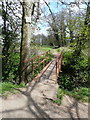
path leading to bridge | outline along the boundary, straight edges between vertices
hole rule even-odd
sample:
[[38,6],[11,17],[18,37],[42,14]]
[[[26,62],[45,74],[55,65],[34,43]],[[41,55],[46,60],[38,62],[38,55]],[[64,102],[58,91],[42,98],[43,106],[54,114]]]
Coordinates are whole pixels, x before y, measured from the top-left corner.
[[1,117],[4,118],[45,118],[49,120],[48,118],[53,118],[51,119],[58,118],[72,118],[70,119],[77,118],[88,118],[88,104],[86,103],[81,103],[70,97],[66,96],[64,98],[61,105],[59,106],[51,101],[55,100],[57,98],[57,94],[58,88],[59,87],[57,83],[55,75],[56,69],[55,67],[57,55],[56,54],[52,62],[48,68],[42,75],[38,81],[34,81],[34,80],[29,84],[28,84],[26,88],[21,89],[17,89],[17,91],[20,91],[17,94],[8,96],[7,99],[1,98],[0,97],[0,102],[2,102],[1,106],[0,107],[0,119]]

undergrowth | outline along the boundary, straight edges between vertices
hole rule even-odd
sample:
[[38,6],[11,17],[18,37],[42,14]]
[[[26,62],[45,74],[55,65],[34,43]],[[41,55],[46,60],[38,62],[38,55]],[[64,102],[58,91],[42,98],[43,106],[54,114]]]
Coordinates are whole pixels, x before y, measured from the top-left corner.
[[[61,88],[64,94],[62,95],[66,95],[65,94],[73,97],[78,100],[85,102],[90,102],[89,82],[88,61],[88,57],[84,54],[83,54],[82,50],[81,52],[78,56],[77,54],[79,53],[75,53],[77,52],[72,50],[74,49],[66,51],[63,51],[63,59],[62,70],[62,74],[61,72],[58,79],[58,83],[60,86],[60,90]],[[62,93],[61,91],[60,95]],[[60,100],[59,101],[60,103]]]
[[85,87],[80,87],[82,88],[78,88],[71,91],[64,90],[64,94],[66,94],[66,95],[74,97],[76,100],[79,100],[83,102],[90,102],[90,89]]
[[15,89],[17,88],[21,88],[25,87],[25,84],[23,83],[19,85],[13,84],[9,82],[1,82],[0,85],[0,95],[2,95],[7,92],[7,94],[11,93],[15,93],[16,92]]
[[63,97],[64,94],[62,93],[64,93],[62,89],[59,88],[58,91],[57,95],[57,99],[52,101],[54,102],[52,103],[55,103],[59,105],[61,104]]
[[[0,83],[0,95],[3,95],[5,93],[8,92],[7,94],[9,94],[9,91],[10,93],[14,93],[16,88],[22,88],[22,87],[25,87],[25,83],[24,82],[19,85],[16,84],[12,84],[11,82],[8,81],[7,82],[2,82]],[[46,58],[45,57],[48,57],[48,59],[44,63],[40,64],[40,66],[39,66],[39,70],[37,66],[34,71],[34,77],[36,77],[39,74],[41,70],[42,71],[43,67],[45,67],[44,65],[45,65],[48,63],[52,60],[53,56],[51,52],[50,53],[49,52],[47,56],[42,56],[40,57],[40,61],[41,61]],[[35,63],[34,64],[35,67],[38,64],[38,59],[35,59]],[[43,65],[43,64],[45,64]]]

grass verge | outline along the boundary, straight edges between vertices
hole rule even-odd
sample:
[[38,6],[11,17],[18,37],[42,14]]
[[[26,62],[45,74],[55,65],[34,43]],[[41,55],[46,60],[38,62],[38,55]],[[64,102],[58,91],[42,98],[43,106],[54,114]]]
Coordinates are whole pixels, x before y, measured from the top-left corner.
[[88,88],[82,87],[78,89],[75,89],[71,91],[64,90],[60,88],[58,89],[57,98],[56,100],[53,100],[53,103],[55,103],[59,105],[61,104],[64,96],[65,95],[71,96],[77,100],[81,101],[82,102],[90,102],[90,89]]
[[53,53],[54,49],[52,47],[44,45],[45,46],[36,45],[31,47],[33,48],[31,49],[35,48],[34,49],[42,50],[41,51],[45,52],[49,50]]
[[13,84],[9,82],[1,82],[0,85],[0,96],[7,95],[10,93],[16,93],[16,89],[15,91],[16,88],[21,88],[25,87],[25,84],[23,83],[20,85]]
[[68,91],[64,90],[64,94],[66,94],[66,95],[74,97],[76,100],[79,100],[83,102],[90,102],[90,89],[85,87],[80,87],[82,88],[75,89],[71,91]]
[[59,105],[61,104],[63,97],[64,93],[63,95],[63,90],[59,88],[58,91],[57,95],[57,99],[52,101],[54,102],[52,103],[55,103]]

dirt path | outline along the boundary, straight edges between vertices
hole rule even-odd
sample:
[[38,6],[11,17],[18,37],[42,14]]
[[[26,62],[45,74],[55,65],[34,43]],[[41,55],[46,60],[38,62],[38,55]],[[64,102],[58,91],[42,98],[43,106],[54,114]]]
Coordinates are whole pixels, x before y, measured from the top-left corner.
[[[38,91],[34,89],[31,94],[28,90],[28,92],[25,92],[19,93],[15,95],[9,96],[7,100],[2,99],[2,110],[1,110],[1,106],[0,109],[0,115],[2,115],[2,118],[88,118],[88,104],[86,103],[81,103],[77,101],[74,100],[74,99],[67,96],[65,96],[63,100],[61,105],[59,106],[51,102],[50,98],[46,97],[43,93],[40,88],[41,88],[40,85],[36,87],[39,87],[39,89]],[[1,114],[1,111],[3,112]],[[1,103],[1,98],[0,101]],[[48,86],[47,87],[48,89]]]
[[0,118],[47,118],[45,119],[50,118],[88,118],[88,103],[81,103],[70,97],[66,96],[64,98],[61,105],[59,106],[51,101],[53,100],[51,99],[56,99],[56,95],[58,87],[58,84],[52,83],[45,81],[44,82],[38,83],[34,83],[34,82],[28,87],[24,89],[18,89],[19,93],[10,96],[6,99],[0,98],[0,102],[2,102],[2,106],[0,106]]
[[[43,82],[42,78],[40,82],[34,82],[34,81],[29,85],[26,86],[28,87],[21,89],[17,89],[17,91],[20,91],[17,94],[8,96],[7,99],[5,99],[1,97],[0,99],[0,103],[3,103],[1,104],[0,105],[0,118],[46,118],[46,119],[47,120],[47,118],[52,118],[52,119],[57,118],[72,118],[70,119],[77,118],[88,118],[88,103],[81,103],[72,98],[68,96],[64,96],[63,100],[61,105],[59,106],[51,101],[56,99],[58,87],[59,87],[57,83],[52,81],[51,79],[46,79],[46,77],[44,81]],[[56,51],[54,51],[54,54],[56,54]],[[53,64],[51,67],[53,68]],[[49,74],[49,73],[50,72],[46,73]],[[43,78],[45,75],[42,77]],[[54,65],[54,62],[53,63]]]

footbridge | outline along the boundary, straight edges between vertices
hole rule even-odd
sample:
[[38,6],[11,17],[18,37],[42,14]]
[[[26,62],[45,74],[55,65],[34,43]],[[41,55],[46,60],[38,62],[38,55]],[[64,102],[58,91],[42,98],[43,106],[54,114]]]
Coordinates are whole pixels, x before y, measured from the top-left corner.
[[[53,82],[57,82],[58,77],[60,72],[63,72],[61,71],[62,61],[62,52],[58,53],[57,52],[53,53],[53,57],[51,61],[50,61],[48,57],[49,57],[50,51],[48,51],[44,53],[31,59],[32,69],[32,76],[31,74],[32,78],[32,81],[45,81],[46,80],[48,82],[52,81]],[[39,71],[39,73],[35,78],[34,75],[34,69],[37,67]],[[40,66],[42,64],[43,68],[40,72]],[[38,63],[35,63],[35,61],[37,58]],[[42,57],[42,59],[40,62],[40,57]]]

